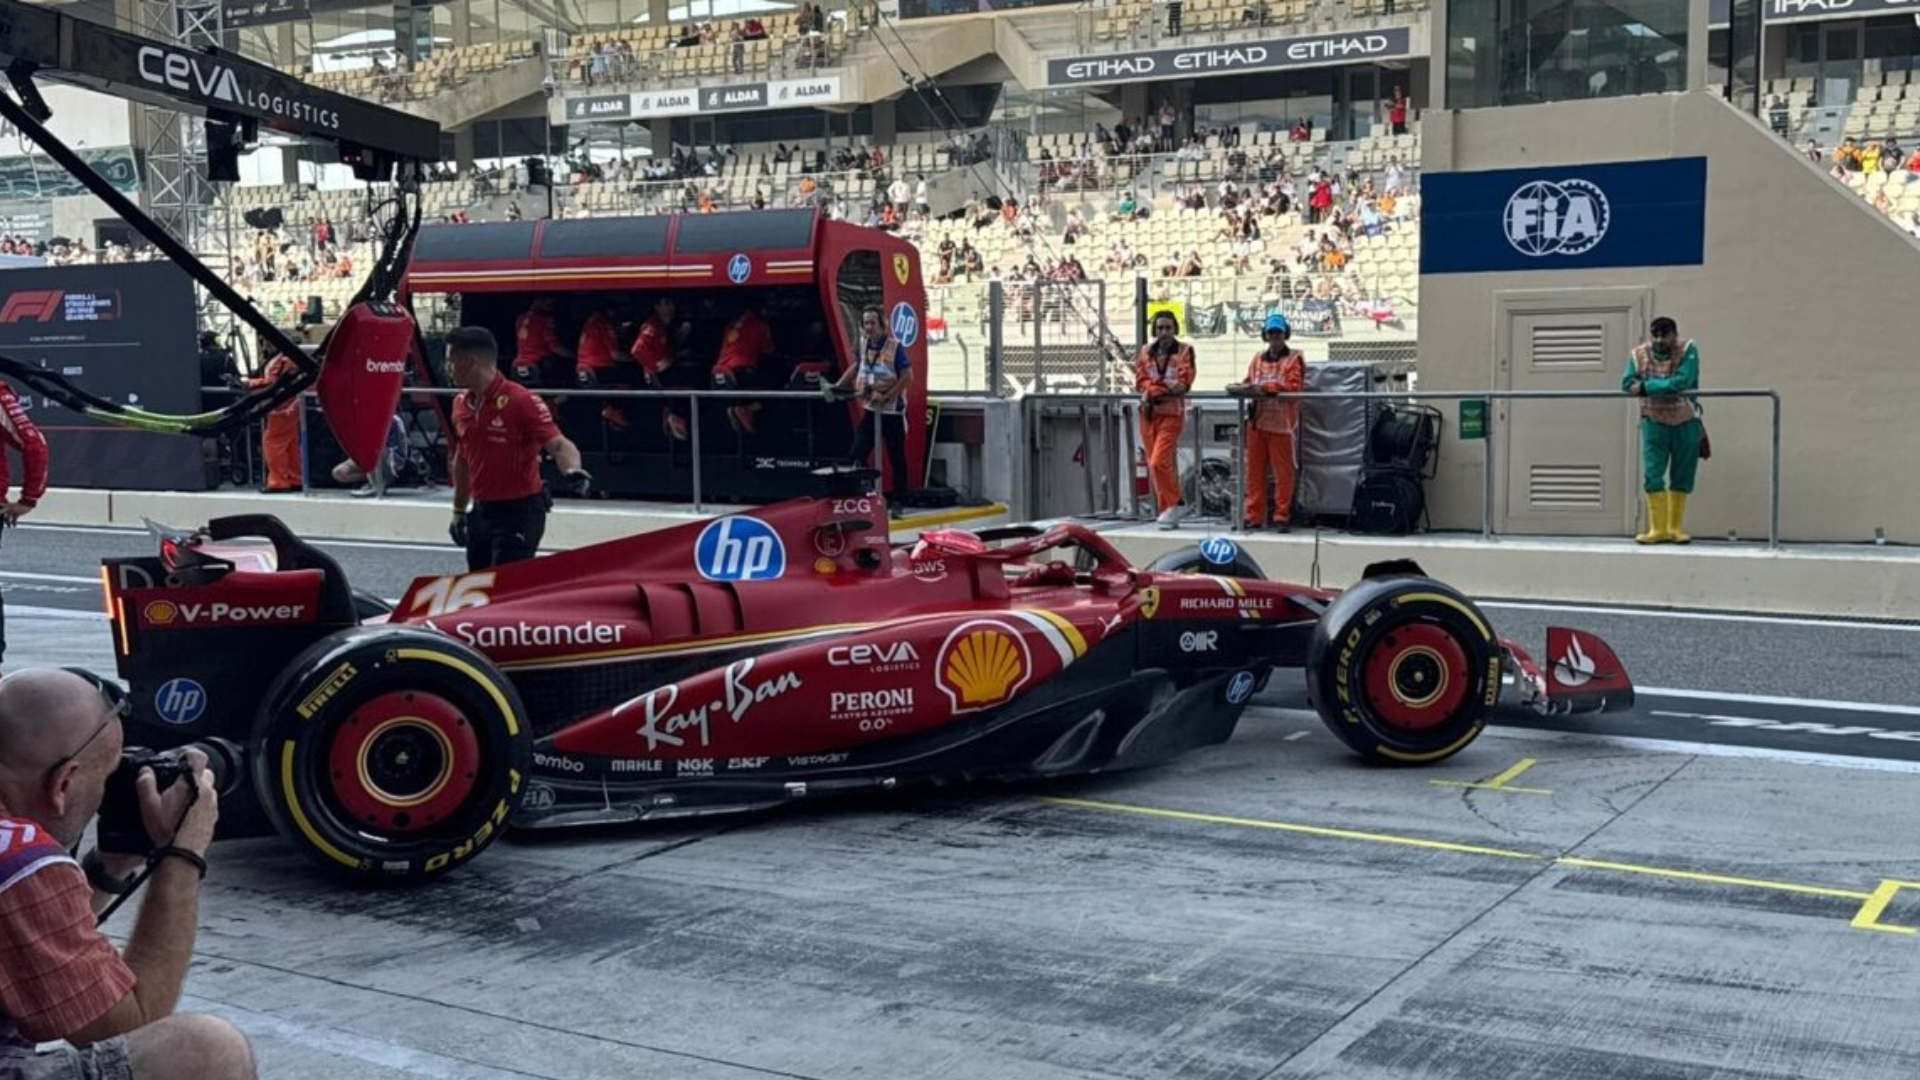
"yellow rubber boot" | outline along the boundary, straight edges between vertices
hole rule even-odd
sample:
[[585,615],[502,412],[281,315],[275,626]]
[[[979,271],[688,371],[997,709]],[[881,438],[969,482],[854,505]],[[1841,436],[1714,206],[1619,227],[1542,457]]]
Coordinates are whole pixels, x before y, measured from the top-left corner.
[[1683,531],[1682,525],[1689,493],[1675,492],[1668,492],[1666,537],[1672,542],[1678,544],[1690,544],[1692,537]]
[[1648,516],[1648,530],[1635,536],[1636,543],[1644,544],[1654,544],[1666,542],[1670,537],[1667,529],[1669,492],[1662,491],[1645,493]]

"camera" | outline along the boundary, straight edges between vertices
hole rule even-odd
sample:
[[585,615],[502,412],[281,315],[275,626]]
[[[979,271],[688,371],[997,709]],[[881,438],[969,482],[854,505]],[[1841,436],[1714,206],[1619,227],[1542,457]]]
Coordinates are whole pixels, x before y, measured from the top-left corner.
[[142,769],[153,768],[158,790],[163,793],[190,775],[185,753],[197,749],[205,754],[216,792],[224,796],[243,774],[243,753],[239,745],[227,739],[212,738],[161,751],[138,747],[127,747],[116,770],[109,776],[98,816],[97,841],[100,851],[118,854],[148,855],[154,846],[142,819],[136,782]]

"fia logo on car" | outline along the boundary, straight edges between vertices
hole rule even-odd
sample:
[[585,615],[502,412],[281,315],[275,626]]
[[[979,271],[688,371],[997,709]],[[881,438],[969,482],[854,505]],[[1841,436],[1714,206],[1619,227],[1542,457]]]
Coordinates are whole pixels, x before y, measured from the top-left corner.
[[910,347],[919,339],[920,323],[917,314],[909,303],[903,301],[896,304],[891,312],[890,325],[894,336],[902,346]]
[[751,275],[752,265],[749,256],[743,253],[734,255],[729,261],[727,267],[727,273],[730,280],[736,284],[745,283]]
[[182,726],[192,724],[204,714],[208,701],[208,697],[202,685],[194,680],[186,678],[175,678],[161,685],[154,695],[154,706],[158,718],[169,725]]
[[1231,565],[1237,556],[1237,546],[1229,539],[1222,537],[1215,537],[1204,540],[1199,546],[1200,553],[1207,562],[1217,565]]
[[723,517],[711,523],[702,531],[696,543],[696,566],[700,574],[709,580],[742,582],[773,580],[784,575],[785,561],[784,545],[776,530],[756,517]]
[[1234,674],[1228,684],[1226,691],[1226,699],[1230,705],[1239,705],[1245,703],[1251,696],[1254,690],[1256,679],[1251,672],[1241,671]]

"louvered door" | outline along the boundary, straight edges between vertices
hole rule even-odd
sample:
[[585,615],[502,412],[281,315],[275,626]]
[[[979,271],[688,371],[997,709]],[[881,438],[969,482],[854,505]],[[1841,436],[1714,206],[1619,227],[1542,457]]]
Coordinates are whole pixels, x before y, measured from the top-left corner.
[[[1621,402],[1518,400],[1495,404],[1495,416],[1498,528],[1501,533],[1619,535],[1629,520],[1627,403]],[[1544,310],[1532,304],[1507,309],[1504,383],[1513,390],[1615,390],[1631,344],[1636,311],[1632,305]]]

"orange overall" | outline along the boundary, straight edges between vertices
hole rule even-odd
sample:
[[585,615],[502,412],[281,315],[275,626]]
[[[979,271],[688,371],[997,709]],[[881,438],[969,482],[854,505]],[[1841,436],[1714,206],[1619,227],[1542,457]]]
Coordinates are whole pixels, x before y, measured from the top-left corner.
[[[1267,515],[1267,477],[1271,470],[1275,487],[1273,513],[1274,524],[1289,525],[1296,480],[1296,436],[1298,421],[1298,401],[1256,400],[1247,433],[1245,521],[1250,529],[1263,526]],[[1253,357],[1245,380],[1257,391],[1299,392],[1305,388],[1304,354],[1289,349],[1275,360],[1264,350]]]
[[[301,399],[297,397],[272,410],[265,424],[263,439],[263,454],[267,468],[267,487],[269,491],[298,490],[303,486],[300,453],[300,419]],[[268,364],[264,372],[249,383],[252,388],[263,388],[273,383],[284,373],[294,369],[293,361],[282,355],[276,355]]]
[[1136,389],[1143,395],[1142,418],[1142,437],[1157,510],[1163,513],[1181,502],[1181,487],[1177,464],[1178,447],[1184,424],[1185,398],[1165,394],[1164,389],[1169,383],[1191,388],[1195,375],[1195,360],[1191,346],[1176,342],[1170,354],[1156,355],[1155,343],[1143,347],[1136,358]]

